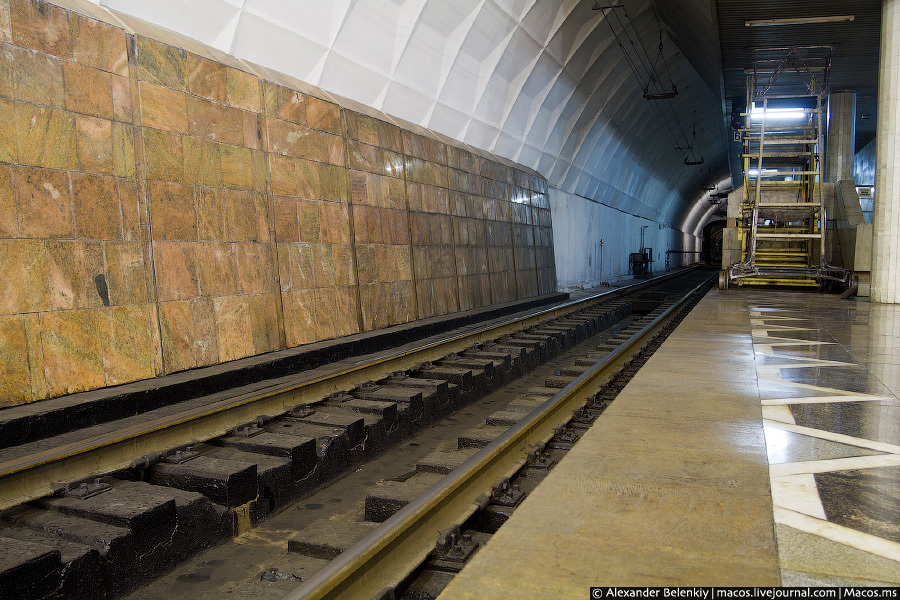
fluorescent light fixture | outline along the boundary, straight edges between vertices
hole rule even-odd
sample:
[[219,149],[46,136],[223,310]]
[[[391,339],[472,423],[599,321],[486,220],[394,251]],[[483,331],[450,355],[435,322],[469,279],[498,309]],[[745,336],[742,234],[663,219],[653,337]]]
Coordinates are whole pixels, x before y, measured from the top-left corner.
[[756,121],[761,121],[764,114],[767,121],[776,121],[802,120],[807,117],[807,113],[802,108],[770,108],[766,109],[753,103],[751,109],[751,120]]
[[745,26],[749,27],[760,26],[773,26],[792,25],[817,24],[843,22],[850,22],[855,20],[855,15],[840,15],[838,16],[806,17],[778,18],[751,20],[745,21]]
[[[775,173],[779,173],[777,169],[768,169],[764,168],[762,171],[762,176],[770,175]],[[755,177],[759,174],[759,169],[751,169],[748,171],[748,175]]]

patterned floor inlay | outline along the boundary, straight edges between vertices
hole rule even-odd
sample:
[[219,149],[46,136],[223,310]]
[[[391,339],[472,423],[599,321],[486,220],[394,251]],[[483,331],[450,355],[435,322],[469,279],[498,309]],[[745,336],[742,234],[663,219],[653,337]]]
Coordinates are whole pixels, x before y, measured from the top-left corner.
[[[776,293],[748,294],[752,335],[755,352],[781,566],[783,585],[889,585],[900,581],[900,401],[893,393],[900,357],[898,338],[893,329],[884,332],[885,314],[893,310],[900,320],[900,308],[877,308],[879,320],[869,323],[870,304],[864,301],[840,301],[812,294]],[[847,562],[877,565],[870,569],[848,568]]]

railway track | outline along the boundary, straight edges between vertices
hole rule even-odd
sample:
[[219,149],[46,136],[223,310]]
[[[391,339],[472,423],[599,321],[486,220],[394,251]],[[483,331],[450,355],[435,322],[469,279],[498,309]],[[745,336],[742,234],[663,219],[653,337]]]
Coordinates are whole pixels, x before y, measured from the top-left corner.
[[[0,549],[17,558],[0,565],[0,588],[19,598],[119,598],[203,549],[240,532],[373,457],[597,333],[612,333],[573,360],[490,416],[485,424],[458,436],[457,450],[428,456],[406,477],[366,493],[364,518],[357,522],[313,522],[286,542],[290,550],[309,558],[318,569],[289,598],[375,597],[382,592],[410,598],[430,597],[414,590],[437,586],[472,549],[471,540],[483,540],[514,508],[515,503],[605,406],[647,351],[646,347],[687,304],[651,287],[663,284],[658,280],[611,294],[537,311],[364,361],[347,361],[329,373],[297,374],[218,398],[101,431],[67,437],[62,444],[43,444],[0,463],[0,506],[7,509],[0,524]],[[706,274],[691,270],[673,287],[692,288],[694,297],[712,283]],[[262,576],[282,584],[271,588],[277,594],[296,575],[272,570]],[[434,531],[445,531],[442,548],[434,549]],[[48,487],[48,480],[69,483]]]

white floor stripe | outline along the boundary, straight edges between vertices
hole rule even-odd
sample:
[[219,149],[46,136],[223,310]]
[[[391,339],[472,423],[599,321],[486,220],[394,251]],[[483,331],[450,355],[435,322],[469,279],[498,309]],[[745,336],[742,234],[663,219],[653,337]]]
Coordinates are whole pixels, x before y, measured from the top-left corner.
[[790,510],[776,506],[774,510],[776,523],[782,524],[812,534],[873,554],[896,561],[900,561],[900,544],[872,535],[851,529]]
[[764,419],[768,420],[781,422],[791,424],[795,424],[796,422],[789,408],[784,405],[778,405],[774,406],[762,406],[762,415]]
[[833,388],[783,380],[780,375],[768,373],[758,374],[758,380],[762,382],[790,387],[799,388],[808,390],[825,392],[830,395],[843,395],[855,397],[868,397],[870,394],[859,392],[855,392]]
[[764,420],[764,425],[791,432],[845,444],[866,448],[880,452],[896,454],[900,454],[900,446],[850,436],[807,427],[774,421]]
[[758,346],[770,348],[770,352],[772,346],[777,346],[781,347],[786,346],[830,345],[837,345],[836,342],[817,341],[809,340],[798,340],[794,338],[782,338],[771,336],[752,336],[765,341],[753,341],[754,347]]
[[774,478],[802,474],[810,474],[849,470],[884,467],[900,466],[900,455],[894,454],[876,455],[796,462],[770,465],[770,477]]
[[797,404],[834,403],[847,402],[870,401],[893,401],[898,400],[892,396],[872,396],[864,395],[854,396],[844,395],[842,396],[825,396],[813,397],[791,398],[785,398],[762,400],[761,403],[764,406],[771,406]]
[[806,359],[801,362],[770,363],[762,365],[758,365],[758,369],[771,369],[798,368],[821,367],[859,367],[860,365],[853,363],[834,361],[828,361],[813,359]]
[[814,474],[797,474],[771,478],[772,497],[774,506],[785,508],[820,519],[827,519],[817,488]]

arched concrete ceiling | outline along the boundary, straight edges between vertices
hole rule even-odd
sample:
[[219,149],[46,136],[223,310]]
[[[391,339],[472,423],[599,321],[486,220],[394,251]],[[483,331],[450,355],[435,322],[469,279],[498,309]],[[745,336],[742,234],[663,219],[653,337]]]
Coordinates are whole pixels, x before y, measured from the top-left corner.
[[[342,96],[531,167],[548,178],[552,186],[664,224],[680,225],[702,187],[727,175],[726,147],[720,99],[667,36],[659,58],[660,26],[651,0],[623,0],[624,9],[592,10],[593,0],[255,0],[90,0],[120,17],[133,16],[197,40],[243,60],[279,71]],[[628,13],[630,40],[619,38],[634,59],[641,46],[656,64],[661,83],[669,84],[666,64],[680,93],[672,100],[648,101],[609,25],[620,35]],[[704,156],[703,166],[684,166],[687,151],[673,148],[693,142],[692,159]]]

